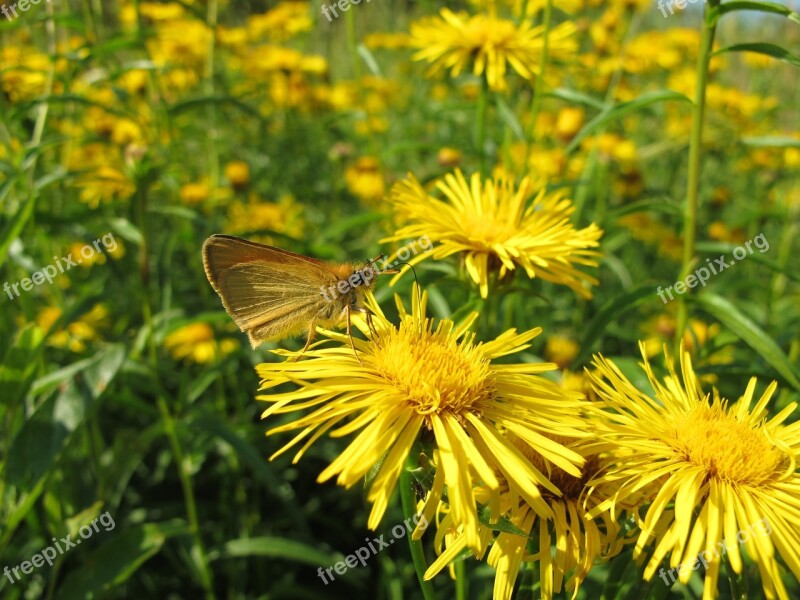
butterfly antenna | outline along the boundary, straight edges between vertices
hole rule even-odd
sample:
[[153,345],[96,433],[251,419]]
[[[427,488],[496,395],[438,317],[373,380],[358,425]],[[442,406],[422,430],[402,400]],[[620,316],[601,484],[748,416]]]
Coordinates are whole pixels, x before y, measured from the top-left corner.
[[402,261],[396,261],[393,265],[405,265],[409,266],[413,273],[415,280],[417,290],[418,300],[418,304],[421,308],[422,304],[421,299],[422,301],[421,294],[421,288],[419,284],[415,269],[410,263]]

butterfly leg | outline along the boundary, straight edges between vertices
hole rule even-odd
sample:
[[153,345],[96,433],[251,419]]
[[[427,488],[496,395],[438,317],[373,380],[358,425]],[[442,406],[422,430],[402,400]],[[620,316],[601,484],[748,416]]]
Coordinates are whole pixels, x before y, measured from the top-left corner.
[[302,350],[294,359],[294,361],[298,360],[308,349],[316,336],[316,322],[312,320],[309,330],[306,342]]
[[352,335],[352,330],[351,317],[352,315],[350,306],[348,305],[346,309],[347,323],[347,333],[350,340],[350,344],[354,354],[359,363],[363,366],[363,363],[357,353],[354,343]]
[[367,324],[369,329],[373,336],[373,340],[378,339],[379,335],[375,327],[372,319],[372,315],[369,311],[365,311],[366,319]]

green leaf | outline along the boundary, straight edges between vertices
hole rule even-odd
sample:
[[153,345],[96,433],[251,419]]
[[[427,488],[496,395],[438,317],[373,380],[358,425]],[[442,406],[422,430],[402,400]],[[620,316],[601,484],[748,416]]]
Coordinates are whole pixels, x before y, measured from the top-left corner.
[[671,101],[692,102],[689,98],[683,94],[670,90],[659,90],[644,93],[635,99],[606,108],[582,128],[567,147],[566,152],[570,153],[576,149],[584,138],[595,131],[602,128],[608,124],[638,110],[657,103]]
[[746,43],[736,44],[721,48],[712,54],[716,55],[728,52],[753,52],[769,56],[786,62],[795,66],[800,67],[800,58],[792,54],[787,50],[778,45],[762,42],[755,42],[753,43]]
[[144,563],[160,551],[167,539],[173,536],[188,533],[185,525],[173,523],[149,523],[121,532],[100,530],[95,536],[113,536],[110,540],[104,543],[91,552],[81,563],[81,568],[72,572],[60,587],[57,597],[60,600],[95,598],[128,580]]
[[709,292],[704,292],[693,296],[688,296],[689,300],[698,304],[713,317],[718,320],[752,348],[796,389],[800,391],[800,379],[786,355],[767,333],[729,301],[722,297]]
[[572,104],[581,104],[601,110],[608,108],[608,106],[604,101],[575,90],[564,88],[558,88],[549,92],[545,92],[542,96],[558,98]]
[[743,144],[756,147],[793,147],[800,148],[800,139],[783,136],[754,136],[752,137],[745,137],[741,140]]
[[28,326],[20,332],[14,345],[8,349],[0,366],[0,390],[2,390],[2,401],[9,406],[19,406],[23,397],[30,385],[37,363],[36,359],[40,351],[44,335],[38,327]]
[[363,44],[359,44],[357,48],[357,52],[373,75],[378,77],[382,77],[379,65],[378,64],[370,50]]
[[49,105],[62,104],[80,104],[89,107],[97,107],[108,113],[123,117],[129,116],[129,113],[119,109],[78,94],[53,94],[36,98],[16,104],[12,115],[12,119],[20,114],[27,112],[36,105],[44,103]]
[[216,416],[204,415],[194,420],[189,428],[191,430],[203,430],[213,435],[217,440],[225,443],[236,452],[242,461],[250,466],[257,477],[269,488],[270,492],[279,498],[286,513],[291,516],[298,530],[308,531],[308,525],[304,515],[297,505],[295,493],[290,484],[276,475],[265,459],[249,441],[249,436],[244,435],[230,427]]
[[[783,267],[778,263],[765,257],[761,252],[757,253],[752,253],[747,255],[746,259],[761,264],[786,277],[800,283],[800,272]],[[727,254],[732,254],[734,249],[740,246],[736,244],[721,242],[700,242],[696,244],[696,250],[700,252]]]
[[112,229],[127,241],[140,247],[144,243],[144,239],[139,228],[132,223],[128,219],[121,217],[117,217],[109,220]]
[[168,112],[172,115],[176,115],[187,110],[200,108],[207,105],[230,105],[238,109],[242,112],[258,120],[262,125],[266,125],[267,121],[257,108],[233,96],[204,96],[178,102],[168,108]]
[[585,329],[585,333],[580,344],[580,351],[573,364],[580,365],[587,359],[594,343],[605,330],[607,326],[611,323],[620,315],[648,299],[657,298],[656,285],[648,283],[622,293],[608,300],[589,323]]
[[499,532],[515,535],[523,537],[528,537],[529,534],[520,529],[508,519],[504,517],[500,517],[496,522],[491,522],[491,511],[488,507],[484,506],[480,508],[478,515],[479,521],[486,527]]
[[385,216],[376,212],[363,212],[331,223],[324,230],[318,242],[339,242],[343,240],[348,232],[363,230],[368,224],[379,222],[384,220]]
[[635,201],[610,211],[606,214],[606,220],[620,217],[627,214],[651,210],[660,212],[671,215],[681,215],[683,211],[682,207],[667,198],[652,198]]
[[756,11],[782,15],[795,22],[800,24],[800,15],[781,3],[746,0],[734,0],[720,4],[719,9],[720,15],[728,14],[737,11]]
[[315,547],[289,539],[265,536],[261,537],[237,539],[229,541],[220,546],[209,551],[208,556],[211,561],[222,559],[253,556],[268,557],[274,557],[310,565],[328,567],[339,560],[339,556],[320,551]]
[[168,216],[172,216],[200,223],[202,220],[201,216],[195,211],[189,208],[183,206],[167,205],[153,205],[147,207],[147,212],[155,214],[163,214]]
[[0,267],[6,262],[8,250],[11,244],[19,235],[33,213],[34,208],[37,196],[32,193],[27,200],[18,208],[16,214],[14,214],[0,233]]
[[523,128],[514,112],[502,96],[498,94],[496,97],[496,104],[499,116],[508,127],[517,139],[517,140],[525,141],[525,134]]
[[14,439],[8,455],[7,473],[10,481],[22,488],[34,483],[51,471],[73,434],[83,422],[90,407],[103,393],[120,368],[124,358],[124,346],[115,345],[98,353],[84,371],[75,375],[58,395],[52,396],[42,403],[22,427]]

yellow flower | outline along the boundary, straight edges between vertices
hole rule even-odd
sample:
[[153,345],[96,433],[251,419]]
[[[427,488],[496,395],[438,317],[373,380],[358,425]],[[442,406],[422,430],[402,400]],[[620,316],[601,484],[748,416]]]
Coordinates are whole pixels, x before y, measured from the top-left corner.
[[[524,20],[519,24],[487,14],[470,16],[464,13],[454,13],[446,8],[441,10],[440,16],[426,18],[411,24],[412,46],[420,49],[413,58],[431,63],[430,75],[449,69],[454,78],[470,66],[475,76],[485,75],[490,88],[494,90],[503,90],[507,88],[505,77],[508,65],[525,80],[540,72],[539,63],[544,36],[544,26],[532,26],[530,20]],[[578,48],[574,38],[575,28],[573,23],[567,22],[553,28],[549,34],[549,55],[556,60],[570,55]]]
[[[519,533],[501,529],[495,538],[491,529],[484,524],[480,524],[482,545],[476,556],[482,556],[491,544],[486,561],[496,570],[493,594],[493,600],[510,600],[523,561],[538,564],[542,600],[550,600],[564,588],[576,597],[581,583],[599,558],[608,559],[619,553],[624,545],[617,522],[607,511],[593,518],[588,517],[589,511],[614,495],[616,489],[610,482],[592,478],[603,469],[604,461],[592,447],[594,440],[573,440],[545,434],[547,438],[581,455],[586,462],[577,476],[548,463],[511,433],[508,439],[538,470],[549,473],[549,479],[563,493],[557,496],[546,490],[542,491],[543,499],[552,510],[552,517],[541,517],[525,502],[511,494],[502,476],[498,476],[502,486],[500,512]],[[436,546],[441,547],[444,540],[446,548],[426,572],[425,578],[430,579],[465,549],[465,533],[450,512],[437,526]],[[479,487],[474,493],[484,504],[490,501],[489,490]],[[531,542],[544,551],[531,553],[528,547]],[[558,549],[553,555],[549,549],[553,547]]]
[[355,163],[347,168],[345,174],[345,179],[347,187],[351,194],[368,204],[374,203],[382,199],[385,193],[385,188],[384,177],[377,159],[369,156],[364,156],[357,159]]
[[0,73],[0,90],[6,94],[11,102],[19,102],[32,99],[45,93],[51,61],[47,55],[39,53],[33,48],[27,48],[10,46],[0,50],[0,64],[4,65]]
[[547,281],[568,286],[581,296],[588,298],[592,295],[583,283],[598,283],[594,278],[576,269],[575,265],[597,266],[594,258],[598,253],[589,249],[597,247],[602,231],[594,224],[578,231],[568,220],[574,208],[570,200],[563,198],[562,192],[548,192],[543,185],[536,185],[526,178],[517,186],[504,177],[483,181],[478,173],[473,174],[468,183],[461,171],[457,170],[437,182],[437,187],[447,199],[439,200],[429,195],[412,175],[394,186],[389,197],[399,217],[411,222],[383,241],[396,241],[428,235],[431,240],[440,243],[431,252],[415,256],[408,263],[413,265],[427,258],[439,259],[463,252],[468,275],[480,288],[481,297],[487,298],[490,272],[499,271],[499,279],[520,265],[530,278],[539,277]]
[[204,66],[213,33],[204,23],[194,19],[182,19],[161,24],[156,29],[156,36],[147,41],[148,50],[153,58],[154,63],[161,67],[169,65],[178,65],[198,70]]
[[[104,264],[107,259],[103,253],[95,250],[90,244],[86,244],[79,242],[73,242],[69,248],[69,257],[84,269],[88,269],[95,264]],[[86,255],[80,251],[85,247],[90,248],[91,252],[87,251]]]
[[181,327],[167,335],[164,341],[164,346],[173,357],[178,360],[184,359],[201,364],[208,364],[236,350],[240,345],[238,341],[233,339],[227,339],[217,342],[213,329],[207,323],[199,322]]
[[366,47],[372,49],[384,48],[385,49],[400,49],[409,47],[410,43],[410,37],[404,33],[373,33],[365,36],[363,42]]
[[282,2],[273,9],[264,14],[258,15],[253,15],[248,18],[247,30],[252,41],[258,41],[265,37],[279,41],[286,40],[311,29],[312,23],[309,13],[308,2]]
[[678,262],[682,258],[682,240],[669,227],[664,225],[646,213],[629,214],[619,218],[618,222],[630,230],[632,237],[650,245],[658,245],[658,252]]
[[121,170],[111,166],[101,166],[95,170],[80,176],[76,182],[76,186],[80,191],[79,200],[96,209],[101,203],[128,199],[135,191],[136,187]]
[[[437,324],[425,317],[427,294],[417,295],[415,286],[411,314],[396,297],[401,322],[398,328],[386,320],[373,297],[368,297],[367,307],[373,315],[374,334],[359,317],[353,321],[370,340],[353,339],[359,357],[355,356],[345,333],[321,332],[337,345],[305,352],[302,360],[258,365],[263,390],[271,390],[290,382],[299,387],[293,391],[260,395],[258,399],[271,404],[262,417],[311,411],[271,430],[270,434],[299,430],[298,434],[271,457],[300,444],[293,462],[297,462],[313,442],[328,432],[333,437],[355,434],[355,438],[317,478],[320,483],[336,477],[338,484],[348,487],[361,483],[366,475],[379,465],[366,496],[373,505],[367,526],[374,530],[380,523],[416,438],[425,430],[435,441],[438,455],[437,470],[428,501],[435,507],[443,497],[445,486],[452,515],[463,526],[466,546],[476,551],[481,545],[474,484],[481,483],[494,498],[499,494],[498,472],[505,478],[512,494],[525,500],[539,516],[552,517],[553,513],[542,499],[542,488],[558,496],[560,492],[526,457],[520,447],[527,447],[576,476],[580,475],[581,455],[545,437],[543,433],[582,438],[577,415],[585,401],[538,374],[553,367],[546,364],[492,364],[492,359],[522,351],[541,329],[518,333],[512,329],[490,342],[478,343],[468,329],[478,316],[475,312],[461,325],[445,319]],[[500,434],[501,429],[520,436],[519,447]],[[296,358],[300,353],[276,349],[275,354]]]
[[[773,381],[751,409],[757,380],[752,377],[740,399],[731,405],[714,390],[712,394],[704,393],[694,372],[689,353],[681,348],[681,377],[667,357],[669,374],[661,383],[645,358],[644,369],[655,393],[655,399],[638,390],[612,362],[600,356],[595,358],[596,373],[590,375],[607,419],[598,420],[599,435],[607,441],[610,452],[622,451],[626,455],[609,468],[605,476],[618,479],[618,498],[642,490],[650,491],[650,499],[633,556],[638,559],[655,535],[655,545],[643,575],[649,582],[665,557],[670,554],[670,570],[661,569],[657,572],[667,586],[678,579],[685,585],[701,561],[705,569],[703,600],[715,599],[722,554],[736,574],[743,573],[742,544],[759,570],[765,597],[788,600],[777,558],[778,552],[796,578],[800,578],[800,473],[796,470],[800,454],[800,420],[784,425],[797,406],[794,402],[770,419],[767,406],[778,385]],[[665,510],[674,502],[674,510]]]
[[132,69],[123,73],[119,78],[117,82],[124,90],[131,94],[137,94],[142,93],[146,90],[148,81],[148,71],[141,69]]
[[570,365],[577,355],[579,348],[578,344],[572,340],[563,336],[553,335],[547,339],[544,355],[548,360],[557,364],[559,368],[563,369]]
[[555,125],[556,133],[563,141],[567,141],[573,138],[583,126],[585,121],[585,111],[579,107],[565,107],[559,111]]
[[165,4],[152,2],[142,2],[139,6],[139,11],[141,16],[154,22],[165,22],[177,20],[183,18],[185,14],[184,6],[176,2],[170,2]]
[[138,124],[131,120],[127,119],[115,119],[111,134],[111,141],[116,145],[124,146],[135,143],[140,143],[144,141],[144,137],[141,129]]
[[458,149],[449,147],[442,147],[437,154],[437,163],[444,168],[451,169],[460,165],[462,158],[462,153]]
[[64,348],[76,353],[83,353],[86,349],[87,343],[101,339],[98,330],[108,327],[109,323],[107,307],[103,304],[95,304],[93,308],[62,328],[50,331],[64,313],[59,307],[45,307],[37,316],[37,323],[42,330],[49,332],[47,341],[48,345],[59,348]]
[[211,194],[211,189],[207,182],[192,182],[183,185],[178,193],[181,201],[186,204],[198,204],[208,199]]
[[265,235],[253,235],[253,232],[278,232],[293,237],[300,237],[304,231],[303,207],[297,203],[293,197],[289,195],[283,196],[278,203],[262,201],[252,194],[247,203],[236,201],[231,204],[228,213],[228,219],[225,231],[235,234],[242,234],[247,233],[249,238],[266,243],[275,243],[270,237]]
[[250,175],[249,166],[245,161],[237,160],[226,164],[224,170],[225,176],[228,180],[231,186],[238,189],[243,187],[249,183]]

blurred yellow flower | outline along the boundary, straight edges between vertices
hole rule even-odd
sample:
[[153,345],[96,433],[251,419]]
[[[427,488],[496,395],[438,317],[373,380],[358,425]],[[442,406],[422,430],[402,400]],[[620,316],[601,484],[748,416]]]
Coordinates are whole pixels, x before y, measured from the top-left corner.
[[240,347],[240,343],[234,339],[227,339],[217,342],[213,329],[207,323],[199,322],[181,327],[167,335],[164,341],[164,348],[177,360],[186,360],[201,364],[209,364],[236,350]]
[[234,234],[248,233],[251,238],[268,243],[274,243],[269,235],[251,236],[257,232],[277,232],[293,237],[300,237],[304,231],[303,208],[291,195],[284,195],[278,203],[266,202],[259,199],[252,194],[246,203],[238,201],[231,203],[228,212],[228,218],[225,230]]
[[224,169],[224,173],[231,186],[236,189],[242,188],[248,184],[250,179],[250,173],[249,166],[246,162],[239,160],[234,160],[225,165]]
[[131,120],[127,119],[115,119],[111,134],[111,141],[115,144],[123,146],[135,143],[141,143],[145,141],[143,133],[138,124]]
[[122,171],[112,166],[103,166],[80,176],[77,180],[75,185],[80,191],[80,200],[91,207],[96,208],[102,203],[125,200],[135,193],[135,185]]
[[153,2],[143,2],[139,4],[139,11],[141,16],[154,22],[166,22],[181,19],[185,16],[185,10],[183,6],[176,2],[159,3]]
[[32,47],[21,47],[10,46],[0,49],[0,63],[3,67],[0,71],[0,87],[11,102],[19,102],[31,99],[45,93],[48,75],[51,65],[51,59],[45,54],[39,53]]
[[[413,58],[431,63],[430,74],[449,69],[453,77],[458,76],[462,71],[471,67],[473,74],[477,76],[485,75],[490,88],[494,90],[505,90],[507,86],[505,78],[508,65],[523,78],[528,79],[539,73],[544,26],[531,26],[531,21],[525,20],[518,24],[489,14],[468,15],[464,13],[455,13],[445,8],[440,11],[440,16],[423,18],[411,25],[412,46],[420,49]],[[553,28],[549,33],[549,54],[552,60],[564,59],[576,51],[575,26],[569,21]]]
[[363,40],[364,45],[368,48],[373,49],[377,49],[381,48],[388,49],[400,49],[409,47],[411,39],[409,35],[405,33],[390,33],[374,33],[366,35]]
[[98,330],[109,327],[109,309],[102,303],[93,306],[91,310],[83,314],[63,328],[51,331],[56,322],[62,317],[63,311],[57,307],[47,307],[41,310],[36,319],[38,326],[48,333],[47,343],[51,346],[69,350],[76,353],[81,353],[85,351],[88,343],[102,339]]
[[598,282],[594,278],[578,270],[575,265],[597,266],[595,250],[603,232],[594,224],[578,231],[568,220],[575,207],[560,191],[548,192],[542,183],[534,183],[528,178],[523,179],[518,186],[504,176],[483,181],[478,173],[473,174],[468,182],[459,169],[437,181],[436,186],[447,200],[440,200],[429,195],[412,175],[394,185],[389,197],[398,218],[408,223],[383,241],[398,241],[427,235],[437,246],[430,252],[413,257],[408,263],[414,265],[427,258],[440,259],[455,254],[463,255],[468,275],[478,285],[483,298],[488,297],[490,272],[498,272],[498,279],[520,266],[530,278],[538,277],[556,284],[565,285],[587,299],[592,295],[584,284]]
[[184,184],[179,191],[179,199],[185,204],[198,204],[210,198],[211,194],[211,189],[208,183],[204,181],[199,182],[192,182]]
[[577,355],[579,348],[578,344],[574,341],[568,338],[557,335],[550,335],[547,340],[544,353],[546,359],[557,364],[560,369],[565,369],[570,365]]
[[117,81],[121,88],[131,94],[137,94],[142,93],[146,90],[148,82],[148,71],[141,69],[131,69],[122,74]]
[[385,188],[384,177],[377,159],[369,156],[364,156],[357,159],[354,164],[347,168],[345,174],[345,180],[349,192],[367,204],[372,204],[382,199],[385,194]]
[[585,121],[585,111],[579,107],[566,107],[561,109],[558,113],[555,126],[556,135],[563,141],[567,141],[574,137],[583,126]]
[[212,31],[202,22],[195,19],[182,19],[161,24],[156,29],[156,36],[147,39],[147,47],[155,63],[161,67],[176,65],[198,70],[202,68],[206,60],[212,35]]
[[288,1],[279,3],[276,7],[264,14],[249,16],[247,23],[247,30],[251,40],[256,42],[266,37],[273,40],[280,41],[287,40],[311,29],[312,23],[309,13],[309,6],[307,2]]
[[462,159],[462,155],[461,151],[455,148],[447,147],[442,147],[437,154],[437,162],[442,168],[451,169],[460,166]]
[[618,219],[618,223],[629,229],[632,237],[649,245],[655,245],[659,253],[677,261],[681,261],[683,244],[681,237],[675,234],[670,228],[648,214],[643,212],[627,214]]

